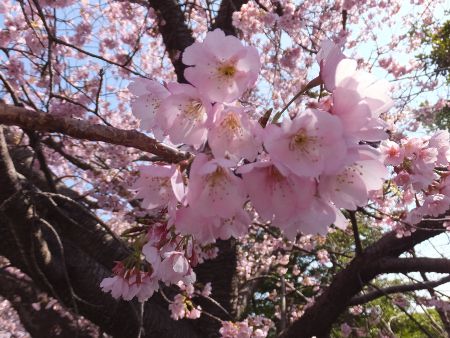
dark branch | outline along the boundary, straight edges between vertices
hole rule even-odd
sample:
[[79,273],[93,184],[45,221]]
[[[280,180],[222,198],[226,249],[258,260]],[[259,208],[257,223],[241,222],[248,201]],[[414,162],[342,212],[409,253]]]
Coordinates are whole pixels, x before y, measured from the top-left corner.
[[216,17],[213,26],[210,28],[213,30],[218,28],[224,31],[226,35],[232,35],[236,36],[237,34],[236,28],[232,24],[232,16],[235,11],[239,11],[243,4],[247,4],[248,0],[222,0],[218,13]]
[[187,25],[185,21],[184,15],[177,1],[171,0],[149,0],[150,5],[154,8],[159,18],[158,27],[169,55],[177,76],[178,82],[185,83],[184,70],[186,67],[182,62],[182,53],[184,49],[194,43],[191,30]]
[[49,114],[34,111],[21,107],[16,107],[0,103],[0,124],[11,125],[15,125],[25,129],[46,132],[58,132],[75,138],[93,141],[99,141],[139,149],[153,154],[159,156],[168,162],[178,162],[188,158],[189,155],[167,146],[135,130],[125,130],[102,125],[94,124],[81,120],[63,117],[59,117]]
[[98,329],[93,325],[84,320],[82,326],[78,322],[80,318],[63,308],[52,306],[47,306],[52,300],[43,292],[29,279],[23,275],[22,276],[5,269],[0,269],[0,294],[11,302],[12,305],[17,312],[24,327],[33,337],[38,338],[67,337],[90,338],[98,337]]
[[363,304],[384,296],[387,294],[402,293],[433,288],[448,282],[450,282],[450,275],[441,279],[435,281],[421,282],[412,284],[398,285],[387,287],[380,290],[376,290],[359,296],[354,297],[349,303],[350,306],[356,305]]
[[361,255],[363,251],[360,237],[358,227],[356,216],[356,212],[354,211],[349,211],[352,227],[355,243],[355,249],[356,255]]
[[383,258],[371,264],[372,268],[379,273],[398,273],[421,272],[450,273],[450,260],[443,258]]

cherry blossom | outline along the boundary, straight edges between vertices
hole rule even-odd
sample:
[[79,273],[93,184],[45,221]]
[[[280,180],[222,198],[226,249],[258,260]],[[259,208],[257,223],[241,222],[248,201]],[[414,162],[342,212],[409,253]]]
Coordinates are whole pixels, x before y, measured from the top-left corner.
[[183,54],[183,64],[194,66],[186,69],[185,74],[186,79],[208,97],[212,102],[224,102],[229,103],[235,100],[254,84],[257,79],[260,67],[259,55],[256,49],[250,46],[244,47],[237,37],[227,36],[220,30],[217,29],[208,33],[202,43],[196,42],[185,50]]
[[253,161],[262,149],[261,134],[260,126],[255,120],[250,120],[247,113],[243,107],[231,106],[226,106],[222,109],[218,108],[208,136],[208,141],[213,153],[216,158],[223,158],[228,157],[231,159],[238,161],[242,158]]
[[271,125],[266,128],[264,136],[264,145],[273,161],[287,167],[295,174],[299,176],[312,177],[316,177],[323,173],[332,173],[341,168],[345,160],[347,149],[345,141],[343,137],[343,130],[342,125],[338,118],[320,110],[307,110],[292,120],[286,119],[283,120],[281,127]]
[[187,283],[191,283],[195,281],[196,276],[189,263],[182,252],[174,251],[164,253],[162,262],[158,271],[161,278],[164,282],[174,284],[180,281]]
[[131,93],[135,95],[131,105],[132,106],[133,114],[141,120],[141,127],[146,130],[156,132],[156,137],[160,128],[159,126],[157,129],[155,116],[160,106],[163,99],[170,95],[169,91],[163,86],[154,80],[142,79],[138,78],[133,80],[133,81],[128,87]]
[[187,235],[193,235],[198,242],[203,244],[215,242],[216,239],[228,239],[231,237],[238,238],[246,233],[251,222],[249,215],[244,211],[238,209],[235,214],[227,218],[223,218],[215,216],[208,217],[200,215],[194,207],[187,207],[178,210],[176,218],[176,228],[181,233]]
[[[292,174],[286,169],[281,166],[276,166],[267,160],[266,162],[258,162],[240,167],[239,172],[242,176],[244,185],[250,197],[253,206],[263,220],[270,221],[274,219],[278,222],[284,222],[290,219],[297,213],[299,208],[303,209],[309,207],[310,202],[315,193],[315,182],[311,179],[297,176]],[[260,182],[264,182],[263,186]]]
[[336,175],[330,176],[322,176],[319,185],[319,192],[322,197],[331,201],[339,208],[345,208],[351,210],[356,210],[358,206],[362,206],[366,205],[369,197],[370,190],[378,190],[382,188],[383,183],[387,177],[387,171],[385,167],[379,160],[379,156],[378,152],[368,147],[361,147],[353,150],[357,154],[354,163],[344,168],[341,172]]
[[352,141],[358,140],[375,141],[387,138],[384,130],[386,126],[382,120],[378,118],[380,114],[387,111],[393,104],[388,91],[389,87],[388,82],[379,80],[369,73],[356,69],[357,65],[355,60],[346,58],[340,51],[339,47],[328,41],[324,45],[322,50],[317,59],[322,63],[320,75],[327,89],[333,93],[333,103],[332,112],[342,120],[342,124],[344,128],[344,134]]
[[171,95],[163,99],[159,108],[156,112],[156,121],[159,126],[169,138],[172,143],[177,144],[185,143],[194,146],[194,148],[199,148],[206,142],[207,134],[207,120],[212,117],[212,105],[195,87],[185,84],[172,83],[168,85]]
[[170,204],[173,206],[179,201],[183,201],[185,194],[185,189],[182,177],[176,166],[153,165],[151,166],[143,166],[139,168],[140,172],[140,175],[132,188],[137,190],[136,198],[143,198],[142,204],[144,208],[151,209],[168,206],[166,205]]
[[388,140],[386,140],[381,144],[380,149],[381,152],[385,159],[384,158],[384,163],[387,165],[391,165],[395,166],[399,165],[403,162],[404,158],[404,153],[403,148],[399,148],[401,147],[396,143],[392,141]]
[[[435,97],[425,96],[424,90],[435,90],[443,82],[428,74],[424,62],[413,58],[424,40],[423,31],[409,27],[430,27],[441,0],[422,5],[422,1],[411,1],[411,13],[399,14],[400,2],[360,2],[339,0],[328,4],[288,1],[249,1],[227,13],[227,27],[220,20],[223,6],[206,7],[204,0],[182,5],[179,16],[187,25],[174,27],[161,10],[137,2],[107,1],[92,2],[67,0],[20,2],[5,0],[0,4],[0,29],[2,101],[55,117],[94,127],[99,135],[108,130],[127,137],[120,145],[78,139],[70,133],[38,130],[38,146],[18,127],[5,127],[9,151],[35,152],[27,167],[58,187],[42,191],[65,192],[64,184],[71,187],[67,196],[93,209],[95,216],[112,228],[110,236],[130,252],[113,270],[114,276],[105,278],[99,286],[113,297],[144,302],[159,290],[160,281],[172,286],[173,293],[166,300],[173,319],[196,319],[207,310],[195,304],[197,297],[209,297],[212,303],[216,295],[204,281],[197,281],[193,268],[222,254],[222,240],[236,237],[237,266],[238,288],[252,287],[255,277],[262,280],[263,290],[256,285],[254,295],[272,303],[276,325],[264,318],[246,314],[259,307],[250,305],[243,316],[220,322],[222,337],[262,337],[280,334],[282,318],[287,322],[297,320],[312,307],[330,281],[326,268],[339,261],[329,240],[341,236],[350,242],[357,237],[348,227],[347,210],[356,211],[370,232],[396,231],[398,237],[414,235],[420,221],[442,217],[450,206],[449,134],[445,130],[424,136],[424,126],[432,124],[435,113],[446,106],[448,100],[437,91]],[[408,29],[379,42],[369,57],[365,49],[377,33],[376,17],[390,30],[397,21],[403,21]],[[340,326],[343,335],[369,335],[348,318],[348,322]],[[127,145],[134,134],[142,141],[135,150]],[[177,41],[191,41],[191,36],[199,41],[184,49]],[[390,84],[368,72],[380,75],[380,66]],[[283,295],[280,285],[282,276],[289,291]],[[366,305],[352,309],[357,316],[367,309]],[[208,27],[226,27],[226,33],[218,29],[207,33]],[[287,307],[281,311],[281,298],[287,298]],[[60,204],[60,196],[44,193]],[[21,171],[20,179],[34,185]],[[273,116],[285,111],[282,122]],[[343,254],[353,256],[351,244]],[[179,40],[178,28],[187,35]],[[309,260],[307,268],[298,263]],[[364,19],[365,27],[355,25]]]
[[198,154],[193,162],[191,168],[190,180],[186,197],[186,201],[191,208],[196,208],[200,215],[207,217],[218,216],[225,218],[233,217],[239,209],[243,207],[246,197],[246,193],[242,186],[241,181],[229,168],[235,164],[231,161],[223,159],[216,159],[208,160],[207,155]]

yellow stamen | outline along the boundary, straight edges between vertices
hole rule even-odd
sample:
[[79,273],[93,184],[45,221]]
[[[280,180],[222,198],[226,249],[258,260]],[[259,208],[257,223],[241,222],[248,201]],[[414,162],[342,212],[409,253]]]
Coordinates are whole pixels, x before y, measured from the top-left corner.
[[205,110],[201,102],[194,100],[192,100],[185,110],[185,115],[189,118],[194,120],[198,120],[199,119],[204,115],[205,111]]
[[222,120],[221,125],[222,127],[233,134],[236,134],[240,132],[242,128],[241,129],[241,124],[239,119],[234,112],[229,112],[226,117]]
[[224,64],[218,68],[219,74],[220,74],[225,77],[232,77],[235,75],[236,71],[236,69],[234,65],[230,64]]

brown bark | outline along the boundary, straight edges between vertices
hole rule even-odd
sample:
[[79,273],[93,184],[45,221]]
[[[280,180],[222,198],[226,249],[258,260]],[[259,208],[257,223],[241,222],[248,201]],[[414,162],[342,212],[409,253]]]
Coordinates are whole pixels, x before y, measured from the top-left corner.
[[242,5],[246,4],[249,0],[223,0],[220,5],[219,11],[211,28],[211,30],[218,28],[224,31],[226,35],[232,35],[236,36],[237,32],[236,28],[232,24],[232,16],[235,11],[239,11],[241,9]]
[[191,30],[187,25],[184,18],[184,14],[181,10],[179,3],[174,0],[149,0],[150,5],[156,10],[159,17],[158,27],[169,55],[177,76],[178,82],[185,83],[187,82],[184,77],[184,70],[187,66],[182,63],[182,53],[184,49],[194,43]]
[[73,314],[58,306],[52,306],[49,304],[52,300],[44,293],[28,278],[9,271],[5,269],[0,269],[0,295],[9,300],[11,304],[17,312],[24,327],[31,335],[34,338],[73,337],[85,338],[98,337],[98,328],[91,324],[86,319],[77,323],[81,318]]
[[135,130],[125,130],[98,124],[93,124],[83,120],[63,117],[59,117],[41,112],[34,111],[21,107],[17,107],[0,103],[0,124],[9,125],[15,125],[28,130],[47,132],[55,132],[64,134],[79,139],[83,139],[91,141],[99,141],[127,147],[131,147],[151,153],[160,157],[168,162],[178,162],[188,158],[188,154],[184,153],[158,142],[154,139],[143,134]]
[[[115,301],[110,295],[102,292],[99,287],[100,281],[111,274],[111,268],[115,261],[124,258],[128,253],[127,247],[101,224],[87,209],[63,195],[55,195],[47,196],[21,175],[16,173],[2,133],[0,139],[0,202],[1,207],[0,228],[0,235],[2,242],[0,253],[9,259],[13,265],[18,267],[33,279],[34,283],[67,306],[77,310],[87,318],[115,337],[136,337],[140,328],[139,305],[135,302]],[[154,297],[145,305],[144,320],[145,334],[141,337],[197,337],[201,336],[188,321],[171,321],[165,302],[159,297]]]

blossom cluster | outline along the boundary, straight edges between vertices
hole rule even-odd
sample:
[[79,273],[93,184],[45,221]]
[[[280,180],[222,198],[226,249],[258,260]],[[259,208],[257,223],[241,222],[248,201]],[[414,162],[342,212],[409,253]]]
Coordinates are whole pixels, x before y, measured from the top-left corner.
[[[370,191],[380,189],[387,174],[378,151],[369,144],[386,138],[385,123],[378,117],[391,107],[387,83],[375,79],[371,74],[358,70],[356,61],[346,58],[338,46],[329,41],[324,42],[317,58],[320,65],[320,76],[312,82],[322,83],[329,94],[326,98],[303,109],[297,108],[279,123],[276,116],[267,124],[256,118],[258,108],[245,103],[244,96],[254,87],[260,68],[260,60],[256,48],[243,45],[238,39],[216,30],[207,34],[203,42],[196,42],[185,50],[182,59],[187,66],[184,74],[189,83],[170,83],[163,85],[153,80],[137,79],[129,87],[135,97],[132,103],[133,112],[141,121],[141,126],[161,141],[184,147],[196,155],[191,162],[170,165],[156,162],[152,165],[140,167],[140,175],[132,188],[142,200],[142,207],[149,210],[168,212],[161,229],[155,237],[149,235],[142,251],[151,267],[151,277],[169,284],[195,282],[195,275],[192,270],[198,255],[193,244],[208,245],[216,240],[244,235],[252,221],[249,211],[260,221],[279,227],[287,238],[293,239],[298,234],[326,234],[330,225],[345,228],[346,220],[340,209],[354,210],[367,203]],[[182,239],[174,240],[174,233],[181,235]]]
[[263,317],[259,316],[251,316],[240,322],[232,322],[226,321],[222,322],[222,326],[220,330],[221,337],[226,338],[233,338],[237,337],[244,338],[262,338],[267,337],[269,330],[273,326],[273,322]]
[[396,227],[399,235],[406,235],[415,230],[414,226],[427,216],[436,217],[444,214],[450,208],[450,182],[447,169],[450,163],[450,135],[448,131],[439,130],[430,136],[403,138],[396,142],[391,140],[384,141],[380,147],[385,164],[393,168],[392,177],[390,182],[391,190],[401,197],[396,206],[397,216],[390,217],[391,222],[397,223]]

